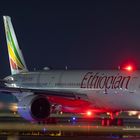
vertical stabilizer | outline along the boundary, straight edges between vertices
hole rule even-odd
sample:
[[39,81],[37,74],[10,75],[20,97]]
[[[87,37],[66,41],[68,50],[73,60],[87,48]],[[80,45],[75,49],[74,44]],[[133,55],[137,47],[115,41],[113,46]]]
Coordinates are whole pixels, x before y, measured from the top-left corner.
[[12,19],[8,16],[3,16],[5,29],[6,38],[8,50],[9,59],[11,71],[12,76],[14,74],[16,74],[22,72],[28,71],[26,65],[21,51],[19,47],[18,43],[14,30],[11,20]]

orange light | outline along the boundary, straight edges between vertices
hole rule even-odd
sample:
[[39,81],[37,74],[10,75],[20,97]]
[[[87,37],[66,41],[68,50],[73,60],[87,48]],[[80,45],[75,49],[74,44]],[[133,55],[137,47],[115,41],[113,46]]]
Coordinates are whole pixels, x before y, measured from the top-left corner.
[[87,113],[87,116],[91,116],[92,114],[92,112],[91,111],[87,111],[86,115]]

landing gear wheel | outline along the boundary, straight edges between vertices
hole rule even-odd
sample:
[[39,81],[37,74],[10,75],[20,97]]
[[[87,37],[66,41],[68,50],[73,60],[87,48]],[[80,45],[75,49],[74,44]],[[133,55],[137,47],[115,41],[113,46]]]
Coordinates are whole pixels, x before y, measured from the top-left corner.
[[106,119],[102,119],[101,121],[101,125],[104,126],[123,126],[123,119],[120,118],[116,119],[112,119],[108,118],[110,119],[104,118]]

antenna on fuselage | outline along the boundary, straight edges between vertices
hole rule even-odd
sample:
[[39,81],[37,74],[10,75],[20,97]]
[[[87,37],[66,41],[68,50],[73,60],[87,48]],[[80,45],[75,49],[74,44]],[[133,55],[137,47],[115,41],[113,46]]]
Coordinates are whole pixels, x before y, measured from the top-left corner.
[[50,70],[50,67],[45,67],[42,69],[46,71]]
[[118,70],[122,69],[120,68],[122,67],[118,66]]
[[65,66],[65,70],[68,70],[68,68],[69,67]]

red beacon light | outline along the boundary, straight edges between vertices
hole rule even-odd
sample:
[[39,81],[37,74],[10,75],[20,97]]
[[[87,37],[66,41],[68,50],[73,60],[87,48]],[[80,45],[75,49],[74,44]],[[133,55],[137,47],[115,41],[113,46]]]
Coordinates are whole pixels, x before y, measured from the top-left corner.
[[134,70],[134,66],[130,65],[128,65],[123,68],[123,69],[129,72],[135,71]]
[[133,71],[133,66],[129,65],[124,68],[124,69],[130,72]]

